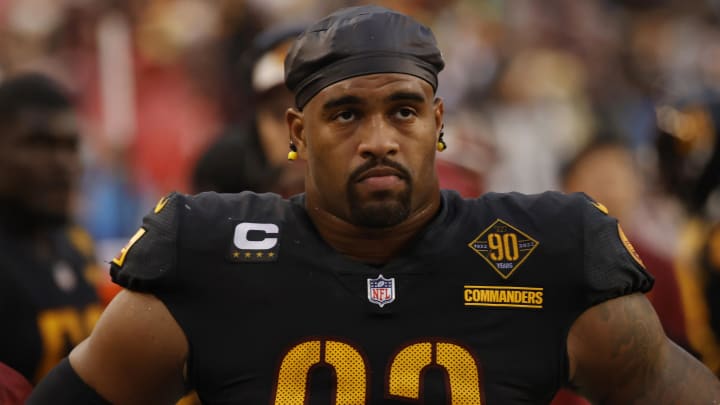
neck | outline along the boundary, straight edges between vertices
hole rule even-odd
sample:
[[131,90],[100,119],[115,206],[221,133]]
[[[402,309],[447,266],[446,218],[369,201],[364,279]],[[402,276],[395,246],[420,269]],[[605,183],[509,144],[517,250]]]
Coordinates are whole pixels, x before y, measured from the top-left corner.
[[384,228],[369,228],[357,226],[336,216],[322,208],[312,199],[306,199],[306,210],[321,236],[330,246],[340,253],[355,260],[372,264],[384,264],[394,257],[403,249],[412,242],[422,229],[434,218],[440,207],[440,195],[438,191],[427,203],[414,210],[406,220],[395,226]]

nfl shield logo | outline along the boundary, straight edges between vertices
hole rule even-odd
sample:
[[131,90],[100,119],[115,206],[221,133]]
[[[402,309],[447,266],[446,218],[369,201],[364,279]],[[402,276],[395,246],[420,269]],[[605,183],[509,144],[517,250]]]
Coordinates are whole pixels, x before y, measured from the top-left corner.
[[394,301],[395,299],[395,278],[385,279],[382,274],[374,279],[367,279],[368,293],[368,299],[371,303],[375,303],[381,307]]

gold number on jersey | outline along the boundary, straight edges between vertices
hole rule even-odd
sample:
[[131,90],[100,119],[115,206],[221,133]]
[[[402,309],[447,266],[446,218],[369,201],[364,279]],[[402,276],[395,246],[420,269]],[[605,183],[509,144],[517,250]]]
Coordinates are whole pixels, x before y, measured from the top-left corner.
[[43,347],[43,355],[36,372],[36,381],[40,379],[56,365],[67,353],[68,345],[72,347],[78,344],[88,336],[102,312],[102,308],[98,305],[88,305],[83,311],[73,307],[45,310],[39,314],[37,320]]
[[367,378],[364,360],[358,351],[350,345],[343,342],[327,340],[314,340],[301,343],[290,349],[283,359],[278,376],[274,404],[279,405],[303,405],[307,403],[307,389],[306,385],[310,371],[313,367],[320,366],[331,367],[336,375],[337,382],[335,405],[354,405],[366,403],[366,386]]
[[490,233],[487,238],[488,246],[490,249],[490,259],[494,261],[516,261],[519,257],[519,249],[517,235],[514,233],[506,233],[502,234],[496,233]]
[[435,343],[421,342],[404,347],[393,359],[390,368],[388,381],[389,385],[388,389],[391,396],[414,400],[420,400],[420,390],[423,368],[430,366],[438,366],[444,369],[448,376],[451,404],[455,405],[466,404],[481,404],[481,400],[478,368],[474,358],[467,349],[456,344],[439,342]]
[[[300,343],[289,350],[283,358],[278,375],[274,404],[301,405],[307,403],[307,386],[308,376],[312,368],[318,365],[331,366],[337,378],[335,397],[335,405],[353,404],[358,405],[367,403],[367,394],[368,374],[366,370],[366,363],[359,350],[346,343],[334,341],[314,340]],[[423,371],[427,366],[437,366],[443,368],[448,376],[451,405],[475,404],[481,405],[480,379],[477,362],[468,349],[454,343],[440,342],[417,342],[404,346],[390,361],[390,366],[388,371],[386,392],[389,396],[412,400],[420,400],[420,389]]]

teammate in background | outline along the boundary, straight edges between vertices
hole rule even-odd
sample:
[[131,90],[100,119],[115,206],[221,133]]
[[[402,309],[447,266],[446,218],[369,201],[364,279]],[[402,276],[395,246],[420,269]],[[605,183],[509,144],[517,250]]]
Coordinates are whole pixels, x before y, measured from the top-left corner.
[[80,137],[78,123],[70,96],[57,83],[40,74],[24,74],[9,78],[0,84],[0,321],[3,325],[0,334],[0,362],[16,370],[31,382],[36,382],[69,353],[72,348],[88,336],[102,309],[93,283],[103,276],[95,261],[93,244],[88,234],[72,224],[71,215],[72,196],[80,179]]
[[456,192],[440,190],[434,161],[436,150],[444,150],[443,101],[435,96],[438,72],[445,66],[431,30],[402,14],[372,5],[339,10],[307,29],[292,45],[285,62],[285,80],[295,97],[295,107],[285,113],[291,141],[289,158],[306,160],[305,193],[286,201],[273,194],[169,194],[145,219],[142,227],[112,264],[113,278],[128,289],[116,296],[93,333],[35,389],[28,403],[162,404],[176,401],[188,388],[195,388],[204,404],[363,404],[421,402],[436,404],[547,404],[562,386],[570,386],[593,401],[611,404],[720,403],[720,383],[709,370],[667,338],[645,295],[654,282],[606,209],[583,194],[487,194],[477,199],[463,199]]

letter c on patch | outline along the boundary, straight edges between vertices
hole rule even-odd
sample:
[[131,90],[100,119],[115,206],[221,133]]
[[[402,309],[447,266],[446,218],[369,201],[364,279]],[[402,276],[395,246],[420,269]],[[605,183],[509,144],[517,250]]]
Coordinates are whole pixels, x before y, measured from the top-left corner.
[[233,242],[236,247],[242,250],[267,250],[273,248],[277,243],[277,238],[265,238],[261,240],[253,241],[248,240],[247,236],[250,231],[261,231],[268,235],[278,235],[279,229],[277,225],[269,223],[256,223],[244,222],[238,224],[235,229]]

